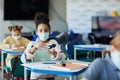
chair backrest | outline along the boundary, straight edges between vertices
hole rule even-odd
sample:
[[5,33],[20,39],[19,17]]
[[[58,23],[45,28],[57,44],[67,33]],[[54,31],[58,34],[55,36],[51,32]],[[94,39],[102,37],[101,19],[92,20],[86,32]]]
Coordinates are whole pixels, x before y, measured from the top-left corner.
[[93,33],[89,33],[88,36],[88,38],[91,44],[95,44],[96,43],[94,34]]
[[36,41],[36,40],[38,36],[36,34],[34,30],[32,33],[32,41]]
[[50,38],[54,38],[61,33],[57,31],[52,31],[50,34]]
[[55,37],[58,43],[61,44],[66,44],[68,41],[68,36],[66,32],[63,32],[61,33]]

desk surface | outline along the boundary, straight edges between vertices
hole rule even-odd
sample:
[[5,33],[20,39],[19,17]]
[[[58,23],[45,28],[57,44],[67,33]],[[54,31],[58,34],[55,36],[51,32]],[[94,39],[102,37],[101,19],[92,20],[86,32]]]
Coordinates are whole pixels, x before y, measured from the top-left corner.
[[7,53],[12,54],[16,54],[20,55],[23,54],[23,51],[15,51],[11,49],[2,49],[2,50],[4,54],[9,54]]
[[[27,68],[27,69],[33,72],[43,73],[50,74],[63,75],[71,75],[69,76],[77,75],[81,73],[86,70],[87,66],[88,67],[87,65],[86,67],[74,70],[64,70],[55,68],[50,65],[52,64],[44,64],[41,62],[37,62],[33,63],[26,63],[21,65]],[[34,66],[33,67],[33,65],[34,65]]]
[[109,50],[110,46],[110,45],[97,44],[87,45],[88,44],[84,45],[74,45],[75,50],[76,49],[85,50],[93,50],[96,51],[94,50],[99,51],[105,50],[103,49]]

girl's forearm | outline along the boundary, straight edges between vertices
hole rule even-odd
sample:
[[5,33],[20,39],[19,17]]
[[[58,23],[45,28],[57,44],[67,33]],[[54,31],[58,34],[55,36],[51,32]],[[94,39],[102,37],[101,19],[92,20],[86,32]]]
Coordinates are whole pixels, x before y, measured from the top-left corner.
[[36,47],[32,47],[29,52],[30,54],[34,54],[34,52],[38,49]]

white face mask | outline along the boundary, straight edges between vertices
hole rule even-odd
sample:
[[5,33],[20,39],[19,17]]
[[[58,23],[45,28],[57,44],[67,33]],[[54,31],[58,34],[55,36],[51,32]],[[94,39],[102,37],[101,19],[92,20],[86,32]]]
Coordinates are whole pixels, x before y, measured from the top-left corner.
[[49,37],[49,33],[45,32],[47,33],[39,33],[38,36],[40,40],[44,41],[48,39]]
[[11,36],[16,40],[17,40],[22,36],[18,35],[20,36]]
[[114,51],[111,53],[111,57],[113,62],[119,70],[120,68],[120,53],[119,52],[115,50],[116,51]]

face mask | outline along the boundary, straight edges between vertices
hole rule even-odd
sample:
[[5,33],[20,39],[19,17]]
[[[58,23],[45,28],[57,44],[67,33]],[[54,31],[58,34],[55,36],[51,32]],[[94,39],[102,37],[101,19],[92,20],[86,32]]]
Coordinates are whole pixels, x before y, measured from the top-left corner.
[[18,35],[20,36],[11,36],[16,40],[17,40],[22,36]]
[[47,33],[39,33],[38,35],[40,40],[44,41],[48,39],[49,37],[49,33],[45,32]]
[[120,53],[118,51],[114,51],[111,53],[111,57],[113,62],[119,70],[120,68]]

